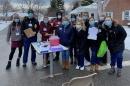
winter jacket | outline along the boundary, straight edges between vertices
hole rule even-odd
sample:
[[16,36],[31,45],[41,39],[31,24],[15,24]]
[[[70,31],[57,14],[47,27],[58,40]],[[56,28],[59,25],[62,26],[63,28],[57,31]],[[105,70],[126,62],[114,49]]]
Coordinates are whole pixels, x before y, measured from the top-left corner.
[[36,32],[35,36],[37,36],[37,34],[39,30],[39,24],[38,20],[34,18],[30,19],[27,17],[26,19],[25,17],[22,23],[22,31],[24,35],[25,38],[27,38],[27,37],[24,32],[24,30],[29,29],[30,28],[29,24],[31,24],[33,26],[31,27],[34,32]]
[[79,30],[81,31],[76,31],[76,46],[77,52],[79,52],[83,54],[85,53],[85,46],[86,42],[85,44],[86,37],[86,34],[84,30]]
[[69,25],[65,27],[66,26],[62,25],[56,30],[56,34],[58,35],[60,39],[60,43],[65,46],[68,47],[70,47],[70,45],[72,41],[73,37],[73,32],[71,24],[69,24]]
[[7,36],[7,41],[9,42],[11,38],[11,41],[21,41],[22,39],[21,26],[20,25],[17,27],[13,25],[13,23],[10,25],[9,26]]
[[121,51],[125,49],[125,43],[124,42],[127,35],[126,31],[124,29],[121,25],[116,25],[118,26],[111,26],[113,27],[109,29],[107,35],[108,33],[108,45],[110,52],[116,52]]
[[53,34],[53,29],[50,23],[45,24],[44,21],[41,21],[40,26],[40,32],[42,36],[42,41],[47,41],[48,40],[50,36],[45,35],[48,34]]

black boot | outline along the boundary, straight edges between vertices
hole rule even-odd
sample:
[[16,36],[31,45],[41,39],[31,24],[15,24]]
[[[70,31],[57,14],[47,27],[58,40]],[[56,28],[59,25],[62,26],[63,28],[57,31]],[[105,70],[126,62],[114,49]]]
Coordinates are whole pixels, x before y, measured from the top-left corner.
[[36,62],[32,62],[32,65],[35,66],[38,64]]
[[18,58],[16,62],[16,66],[19,67],[20,65],[20,59]]
[[6,70],[9,70],[11,67],[11,61],[8,61],[8,63],[6,67]]

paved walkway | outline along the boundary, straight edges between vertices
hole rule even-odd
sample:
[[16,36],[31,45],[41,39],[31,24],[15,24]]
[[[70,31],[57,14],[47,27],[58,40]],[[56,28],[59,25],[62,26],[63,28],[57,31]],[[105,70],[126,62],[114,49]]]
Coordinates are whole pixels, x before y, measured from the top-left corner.
[[[12,62],[12,66],[11,70],[7,71],[5,69],[8,59],[8,55],[10,51],[10,47],[6,42],[6,37],[7,31],[6,29],[0,32],[0,86],[61,86],[61,84],[76,76],[82,76],[90,74],[90,72],[86,70],[87,71],[79,71],[75,70],[73,66],[72,65],[71,70],[67,71],[62,71],[61,66],[60,67],[59,63],[55,63],[55,70],[54,68],[55,73],[61,72],[65,73],[64,74],[51,79],[47,78],[49,79],[40,80],[44,77],[49,74],[49,69],[48,69],[41,71],[36,71],[36,68],[31,66],[30,62],[30,58],[29,59],[28,65],[26,69],[25,69],[21,66],[20,68],[16,68],[15,63],[16,63],[17,53],[17,51],[15,55],[14,54],[14,58]],[[107,73],[108,70],[104,70],[96,76],[94,80],[95,80],[95,86],[129,86],[130,78],[130,67],[128,66],[129,67],[125,67],[123,73],[124,76],[120,78],[116,78],[116,76],[108,76]],[[126,50],[124,54],[125,61],[126,61],[130,60],[129,55],[130,57],[130,51]],[[38,66],[42,64],[42,60],[41,56],[37,55],[37,58]],[[29,56],[30,57],[30,54]],[[22,60],[21,61],[22,63]]]

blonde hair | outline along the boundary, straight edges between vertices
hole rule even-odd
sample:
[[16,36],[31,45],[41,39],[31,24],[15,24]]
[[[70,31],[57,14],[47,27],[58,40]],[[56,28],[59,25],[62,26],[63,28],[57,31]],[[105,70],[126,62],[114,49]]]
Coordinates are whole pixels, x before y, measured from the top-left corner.
[[76,24],[80,24],[81,25],[83,30],[85,31],[86,30],[85,23],[82,18],[79,17],[76,21]]

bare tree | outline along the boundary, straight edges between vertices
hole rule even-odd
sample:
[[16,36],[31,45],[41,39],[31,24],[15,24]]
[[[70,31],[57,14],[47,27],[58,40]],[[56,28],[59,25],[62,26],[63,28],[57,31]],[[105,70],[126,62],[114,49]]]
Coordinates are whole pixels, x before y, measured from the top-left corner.
[[10,2],[10,0],[0,0],[1,1],[1,5],[3,13],[3,17],[4,15],[7,21],[8,12],[12,10],[13,10],[13,8]]

